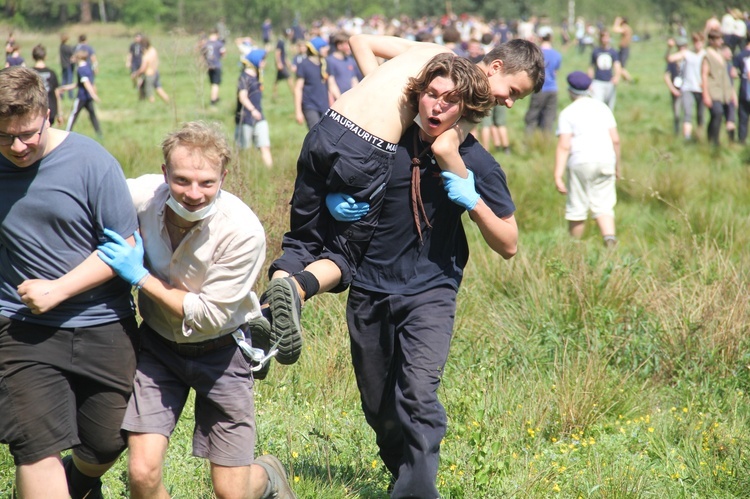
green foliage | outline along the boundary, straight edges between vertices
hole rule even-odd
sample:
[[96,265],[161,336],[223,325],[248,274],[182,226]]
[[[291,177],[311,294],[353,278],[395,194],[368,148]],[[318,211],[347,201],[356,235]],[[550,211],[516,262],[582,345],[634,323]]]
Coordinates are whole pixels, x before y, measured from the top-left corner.
[[155,24],[159,22],[162,16],[168,9],[161,0],[130,0],[123,5],[121,12],[122,22],[130,26],[141,24]]

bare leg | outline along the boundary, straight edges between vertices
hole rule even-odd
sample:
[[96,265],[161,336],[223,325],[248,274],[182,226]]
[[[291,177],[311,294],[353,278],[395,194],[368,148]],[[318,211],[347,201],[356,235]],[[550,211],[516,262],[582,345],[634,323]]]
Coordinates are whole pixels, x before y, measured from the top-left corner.
[[156,434],[129,433],[128,438],[129,456],[128,465],[131,499],[169,499],[169,495],[162,482],[162,469],[168,445],[168,441],[165,436]]
[[21,465],[16,468],[16,482],[20,498],[68,499],[69,497],[66,478],[62,463],[58,455],[47,457],[33,463]]
[[602,236],[615,236],[615,224],[614,217],[610,215],[599,215],[595,220],[600,230]]
[[170,100],[169,95],[164,91],[162,87],[159,87],[155,89],[157,94],[164,102],[169,102]]
[[585,221],[569,221],[569,232],[571,236],[579,240],[583,235],[585,227]]
[[262,160],[265,166],[269,167],[273,167],[273,163],[271,151],[270,147],[261,147],[260,150]]
[[211,474],[214,491],[218,499],[257,499],[261,497],[265,491],[269,478],[265,471],[261,466],[253,464],[248,466],[228,467],[211,463]]

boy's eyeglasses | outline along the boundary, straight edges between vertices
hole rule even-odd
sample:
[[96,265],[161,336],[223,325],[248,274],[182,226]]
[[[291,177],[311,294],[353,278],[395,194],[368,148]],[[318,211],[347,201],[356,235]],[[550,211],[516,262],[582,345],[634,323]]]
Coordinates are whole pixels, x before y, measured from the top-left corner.
[[16,139],[20,140],[24,145],[36,145],[39,141],[47,120],[45,118],[42,123],[40,128],[38,131],[19,134],[17,135],[4,134],[0,133],[0,146],[12,146]]

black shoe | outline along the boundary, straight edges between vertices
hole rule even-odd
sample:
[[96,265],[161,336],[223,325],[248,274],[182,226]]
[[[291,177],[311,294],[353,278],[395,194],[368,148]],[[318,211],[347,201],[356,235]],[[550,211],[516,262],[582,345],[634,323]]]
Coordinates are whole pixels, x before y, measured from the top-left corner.
[[301,301],[294,278],[289,277],[272,279],[267,290],[261,297],[261,303],[268,303],[271,315],[271,344],[277,346],[278,352],[276,358],[279,363],[287,365],[295,363],[301,354],[302,342],[300,318],[301,312]]

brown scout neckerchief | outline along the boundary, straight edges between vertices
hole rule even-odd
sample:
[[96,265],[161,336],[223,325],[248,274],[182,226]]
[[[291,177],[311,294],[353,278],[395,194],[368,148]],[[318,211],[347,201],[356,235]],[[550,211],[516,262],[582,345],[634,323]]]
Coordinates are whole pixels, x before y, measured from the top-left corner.
[[422,157],[431,150],[431,145],[427,144],[421,153],[417,154],[418,148],[417,141],[419,137],[419,129],[417,129],[413,137],[413,151],[414,155],[411,160],[411,198],[413,215],[416,228],[421,242],[423,241],[420,218],[424,218],[428,228],[432,228],[426,214],[421,196],[420,184],[421,178],[421,173],[420,169]]

